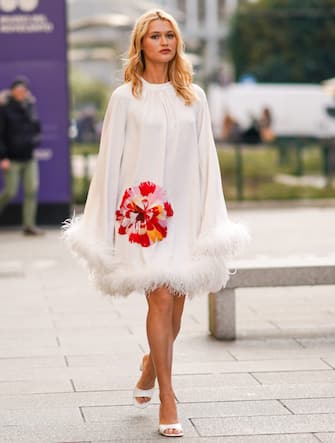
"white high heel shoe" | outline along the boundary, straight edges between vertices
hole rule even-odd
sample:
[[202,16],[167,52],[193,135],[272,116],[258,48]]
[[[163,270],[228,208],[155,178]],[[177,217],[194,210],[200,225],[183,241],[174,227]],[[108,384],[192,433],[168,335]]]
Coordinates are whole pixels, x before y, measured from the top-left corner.
[[[143,409],[149,406],[150,402],[151,403],[154,391],[154,388],[147,390],[143,390],[139,388],[135,387],[133,393],[133,402],[134,406],[138,408]],[[138,402],[136,398],[138,398],[139,397],[146,397],[151,399],[147,401],[142,403]]]
[[[150,402],[151,403],[155,388],[154,387],[150,389],[146,390],[141,389],[137,387],[135,387],[133,393],[133,402],[134,406],[138,408],[143,409],[149,406]],[[150,399],[148,401],[141,403],[135,399],[139,397],[146,397]],[[143,369],[143,362],[141,362],[139,370],[142,371]]]
[[[169,437],[181,437],[184,435],[182,427],[180,423],[176,423],[172,424],[160,424],[159,427],[159,432],[162,436]],[[172,429],[178,431],[178,433],[171,433],[165,432],[170,429]]]

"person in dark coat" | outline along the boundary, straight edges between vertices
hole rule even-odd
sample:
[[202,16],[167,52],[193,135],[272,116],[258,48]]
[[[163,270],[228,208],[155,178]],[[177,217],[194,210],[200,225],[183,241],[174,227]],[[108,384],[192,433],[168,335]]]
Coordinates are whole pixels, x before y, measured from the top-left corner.
[[40,142],[41,134],[41,125],[35,107],[35,100],[29,90],[29,84],[26,78],[20,77],[15,79],[12,83],[9,91],[4,91],[0,97],[0,168],[2,171],[4,186],[0,194],[0,214],[11,199],[17,194],[20,180],[22,180],[24,193],[23,210],[23,233],[26,235],[38,235],[44,232],[36,228],[37,196],[39,184],[39,178],[38,165],[33,156],[33,152]]

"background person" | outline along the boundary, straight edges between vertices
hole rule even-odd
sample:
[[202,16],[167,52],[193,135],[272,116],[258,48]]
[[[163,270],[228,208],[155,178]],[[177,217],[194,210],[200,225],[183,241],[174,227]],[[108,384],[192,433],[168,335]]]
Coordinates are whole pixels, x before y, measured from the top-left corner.
[[276,137],[274,132],[272,128],[273,120],[270,108],[266,107],[265,106],[262,110],[259,121],[260,134],[262,142],[265,143],[270,143],[274,141]]
[[18,192],[20,180],[22,180],[24,196],[23,199],[23,233],[26,235],[39,235],[44,232],[36,228],[37,198],[39,183],[39,174],[37,161],[33,157],[33,150],[40,143],[41,133],[41,125],[35,107],[35,99],[31,94],[29,90],[29,83],[27,79],[23,77],[18,77],[12,83],[9,91],[2,92],[0,96],[0,166],[3,176],[4,186],[0,194],[0,214],[7,204]]
[[228,111],[224,116],[222,128],[222,137],[224,142],[229,143],[237,143],[240,141],[241,135],[241,128],[239,124],[238,123]]
[[[153,10],[140,17],[133,30],[125,73],[125,83],[114,91],[105,116],[98,160],[90,188],[83,216],[66,225],[65,236],[79,256],[85,260],[99,289],[110,295],[127,295],[133,292],[145,293],[148,305],[147,332],[150,353],[143,356],[142,373],[133,393],[135,407],[145,407],[151,402],[156,376],[158,380],[160,402],[159,431],[163,436],[176,437],[184,434],[178,419],[175,394],[172,384],[173,345],[180,329],[185,297],[219,291],[229,278],[227,258],[234,254],[247,237],[244,228],[231,222],[228,217],[224,199],[218,159],[212,133],[210,116],[205,93],[199,86],[193,84],[191,67],[184,57],[183,44],[178,25],[172,16],[161,10]],[[143,431],[138,427],[138,439],[144,438]]]

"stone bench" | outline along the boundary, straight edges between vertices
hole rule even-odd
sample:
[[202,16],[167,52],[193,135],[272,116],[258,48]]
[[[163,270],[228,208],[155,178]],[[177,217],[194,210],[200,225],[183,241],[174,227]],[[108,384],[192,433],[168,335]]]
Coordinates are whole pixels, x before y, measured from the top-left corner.
[[239,288],[264,287],[293,286],[326,285],[335,285],[335,260],[308,260],[304,265],[305,259],[298,262],[278,263],[269,262],[260,264],[256,262],[250,262],[247,264],[236,264],[237,271],[236,274],[232,275],[225,289],[218,292],[209,294],[208,298],[209,310],[209,328],[210,332],[215,338],[223,340],[232,340],[236,338],[236,325],[235,290]]

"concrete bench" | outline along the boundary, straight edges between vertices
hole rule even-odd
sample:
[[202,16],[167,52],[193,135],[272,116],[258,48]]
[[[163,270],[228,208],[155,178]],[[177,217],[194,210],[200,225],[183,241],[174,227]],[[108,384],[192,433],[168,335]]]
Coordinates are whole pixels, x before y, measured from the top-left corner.
[[236,338],[236,328],[235,289],[240,288],[263,287],[292,286],[327,285],[335,285],[335,261],[331,260],[317,260],[313,261],[309,261],[305,266],[303,259],[300,263],[278,264],[272,263],[268,265],[253,263],[238,265],[236,263],[237,273],[231,276],[226,288],[216,293],[212,293],[208,295],[209,313],[209,329],[212,335],[218,339],[225,340],[232,340]]

